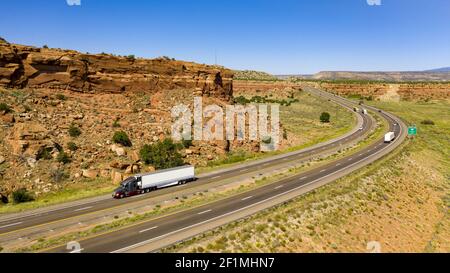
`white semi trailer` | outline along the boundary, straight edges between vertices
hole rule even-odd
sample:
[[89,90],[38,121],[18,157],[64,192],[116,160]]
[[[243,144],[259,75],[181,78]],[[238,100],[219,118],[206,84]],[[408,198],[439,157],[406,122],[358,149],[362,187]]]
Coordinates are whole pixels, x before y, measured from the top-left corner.
[[389,143],[393,140],[395,139],[395,133],[393,132],[389,132],[385,134],[384,141],[385,143]]
[[156,189],[175,185],[180,184],[184,184],[196,180],[193,166],[181,166],[183,167],[178,167],[154,172],[145,174],[140,174],[130,177],[123,181],[117,189],[113,192],[113,197],[119,199],[140,194],[147,193]]

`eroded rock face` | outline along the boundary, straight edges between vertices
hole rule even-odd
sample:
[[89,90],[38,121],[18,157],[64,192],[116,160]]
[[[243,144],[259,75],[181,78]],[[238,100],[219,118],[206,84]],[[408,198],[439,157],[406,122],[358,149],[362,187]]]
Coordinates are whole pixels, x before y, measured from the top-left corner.
[[34,159],[38,159],[45,151],[48,154],[52,154],[57,148],[57,144],[52,141],[49,137],[48,131],[41,125],[37,123],[28,123],[30,124],[19,123],[14,126],[9,136],[9,143],[12,149],[13,155],[26,156]]
[[233,72],[227,69],[188,62],[177,61],[166,58],[150,59],[138,59],[101,54],[97,55],[84,54],[70,50],[65,50],[41,48],[12,44],[0,41],[0,86],[20,88],[28,87],[33,88],[46,88],[68,90],[79,92],[100,93],[120,93],[128,91],[137,91],[141,92],[181,88],[197,89],[201,94],[226,99],[232,98],[232,84]]

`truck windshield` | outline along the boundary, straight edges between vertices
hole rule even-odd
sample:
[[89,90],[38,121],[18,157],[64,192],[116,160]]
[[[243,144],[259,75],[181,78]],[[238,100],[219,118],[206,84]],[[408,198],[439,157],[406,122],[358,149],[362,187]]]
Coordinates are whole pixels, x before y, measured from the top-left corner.
[[129,178],[128,178],[121,183],[121,187],[126,187],[126,185],[135,181],[136,179],[135,177],[131,177]]

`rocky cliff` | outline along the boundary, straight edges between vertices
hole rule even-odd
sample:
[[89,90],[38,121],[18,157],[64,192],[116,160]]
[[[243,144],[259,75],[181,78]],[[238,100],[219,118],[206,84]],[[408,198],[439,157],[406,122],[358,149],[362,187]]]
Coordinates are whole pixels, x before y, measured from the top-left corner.
[[52,49],[10,44],[5,41],[0,41],[0,86],[16,88],[43,88],[65,90],[88,93],[120,93],[130,91],[152,91],[166,89],[184,88],[195,89],[201,95],[209,95],[215,97],[229,99],[232,95],[232,85],[233,71],[218,67],[172,60],[167,58],[149,59],[137,59],[133,56],[125,57],[120,57],[104,54],[93,55],[89,54],[84,54],[71,50]]

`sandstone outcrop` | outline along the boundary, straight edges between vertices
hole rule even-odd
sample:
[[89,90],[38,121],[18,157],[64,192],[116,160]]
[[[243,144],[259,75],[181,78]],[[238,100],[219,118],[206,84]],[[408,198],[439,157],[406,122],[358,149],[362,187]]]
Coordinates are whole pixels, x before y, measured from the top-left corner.
[[204,95],[227,99],[232,97],[232,85],[233,71],[224,68],[174,60],[168,58],[148,59],[137,59],[132,56],[128,57],[120,57],[104,54],[84,54],[71,50],[66,50],[42,48],[12,44],[0,40],[0,86],[19,88],[47,88],[89,93],[102,93],[145,92],[181,88],[195,89]]

